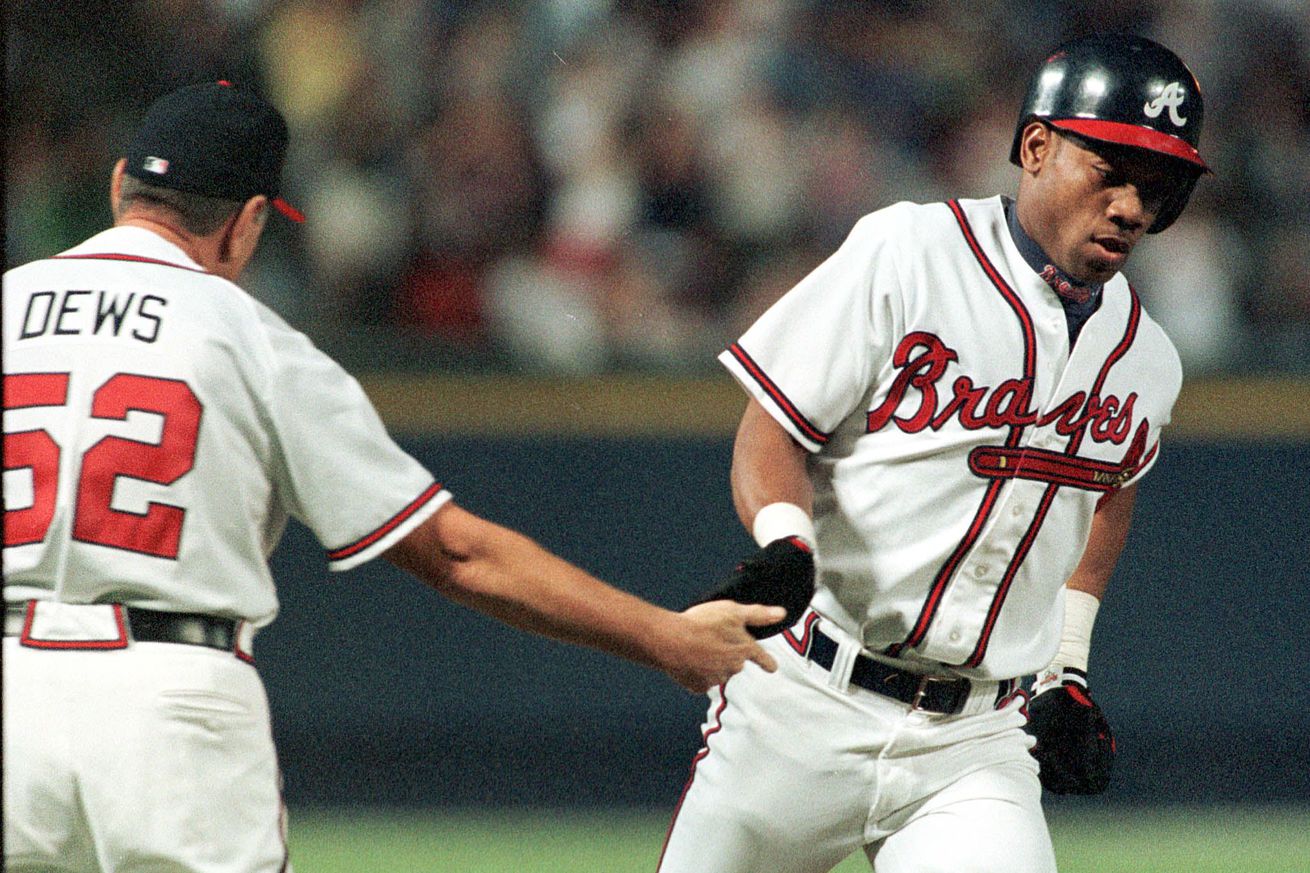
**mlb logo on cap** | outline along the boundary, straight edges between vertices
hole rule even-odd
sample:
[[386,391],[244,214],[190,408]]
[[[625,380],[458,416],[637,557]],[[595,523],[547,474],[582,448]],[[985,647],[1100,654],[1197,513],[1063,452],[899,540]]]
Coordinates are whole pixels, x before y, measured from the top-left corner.
[[148,156],[143,160],[142,169],[145,171],[161,175],[168,172],[169,162],[165,159],[153,156]]

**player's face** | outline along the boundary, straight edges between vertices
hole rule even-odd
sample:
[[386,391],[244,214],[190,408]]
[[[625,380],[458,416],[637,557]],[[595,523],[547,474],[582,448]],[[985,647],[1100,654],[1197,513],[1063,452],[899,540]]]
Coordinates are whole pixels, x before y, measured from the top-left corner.
[[1104,146],[1066,136],[1045,125],[1036,124],[1026,132],[1022,145],[1025,175],[1020,187],[1020,219],[1026,229],[1060,268],[1075,278],[1087,282],[1104,283],[1121,270],[1129,255],[1155,219],[1178,180],[1172,160],[1143,149]]

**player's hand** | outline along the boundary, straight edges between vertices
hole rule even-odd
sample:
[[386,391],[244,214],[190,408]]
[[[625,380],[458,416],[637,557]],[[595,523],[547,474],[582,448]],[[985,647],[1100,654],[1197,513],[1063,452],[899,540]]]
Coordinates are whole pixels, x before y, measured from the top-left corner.
[[815,582],[815,568],[812,550],[797,537],[787,537],[772,542],[738,564],[733,573],[722,585],[698,598],[693,604],[725,599],[745,604],[752,603],[781,606],[786,611],[780,621],[761,626],[752,626],[749,630],[754,637],[761,639],[780,632],[799,620],[813,597]]
[[776,623],[785,614],[781,607],[738,603],[726,600],[717,600],[694,606],[677,615],[680,625],[675,644],[669,647],[668,658],[663,668],[672,678],[689,691],[700,694],[726,681],[745,667],[747,661],[753,662],[768,672],[776,671],[776,661],[758,644],[749,631],[754,626]]
[[1025,730],[1038,740],[1032,752],[1040,765],[1040,782],[1046,789],[1059,794],[1097,795],[1107,788],[1117,747],[1109,723],[1099,707],[1088,694],[1085,677],[1080,671],[1065,670],[1054,683],[1039,687],[1028,705],[1028,723]]

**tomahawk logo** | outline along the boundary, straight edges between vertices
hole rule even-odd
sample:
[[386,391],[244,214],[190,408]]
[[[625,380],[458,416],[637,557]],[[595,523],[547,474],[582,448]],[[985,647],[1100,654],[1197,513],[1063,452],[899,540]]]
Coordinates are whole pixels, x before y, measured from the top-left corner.
[[1180,115],[1178,110],[1186,98],[1186,92],[1179,82],[1170,82],[1158,96],[1144,105],[1144,113],[1151,118],[1157,118],[1167,106],[1170,120],[1177,126],[1184,126],[1188,120]]

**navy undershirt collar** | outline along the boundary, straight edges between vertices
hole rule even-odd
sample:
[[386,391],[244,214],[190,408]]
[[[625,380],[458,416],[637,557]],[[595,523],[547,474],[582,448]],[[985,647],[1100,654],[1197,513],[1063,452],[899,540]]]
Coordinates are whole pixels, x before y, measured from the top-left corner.
[[1004,196],[1002,200],[1010,232],[1017,249],[1026,262],[1054,291],[1065,313],[1071,349],[1083,325],[1098,308],[1101,302],[1103,285],[1082,283],[1074,279],[1053,264],[1039,245],[1028,235],[1019,222],[1013,200]]

